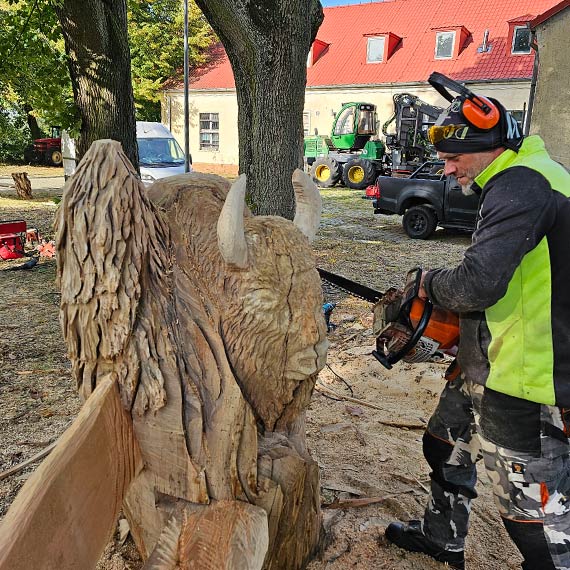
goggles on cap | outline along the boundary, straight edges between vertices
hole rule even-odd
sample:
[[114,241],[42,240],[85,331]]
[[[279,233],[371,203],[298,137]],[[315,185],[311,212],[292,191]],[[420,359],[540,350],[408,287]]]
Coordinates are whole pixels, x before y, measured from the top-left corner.
[[468,132],[469,128],[466,124],[449,124],[445,125],[434,125],[429,128],[427,133],[428,139],[431,144],[435,145],[444,140],[454,138],[461,140],[464,139]]

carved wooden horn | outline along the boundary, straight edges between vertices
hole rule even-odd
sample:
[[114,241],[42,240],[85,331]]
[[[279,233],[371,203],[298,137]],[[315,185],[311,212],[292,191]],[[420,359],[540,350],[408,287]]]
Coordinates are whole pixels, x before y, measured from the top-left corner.
[[309,243],[313,241],[316,235],[320,221],[322,206],[321,196],[317,187],[309,176],[300,169],[296,169],[291,177],[296,198],[296,213],[293,222],[309,240]]
[[246,188],[246,177],[243,173],[232,185],[229,191],[217,223],[217,227],[218,245],[224,261],[228,264],[243,268],[247,267],[247,247],[245,239],[243,211],[244,207]]
[[[224,261],[228,264],[243,268],[247,267],[247,248],[244,231],[243,211],[246,189],[246,177],[243,173],[232,185],[229,191],[217,223],[218,246]],[[292,181],[296,199],[296,212],[293,222],[298,229],[312,242],[317,232],[320,220],[322,205],[320,193],[310,177],[300,169],[296,169],[293,174]]]

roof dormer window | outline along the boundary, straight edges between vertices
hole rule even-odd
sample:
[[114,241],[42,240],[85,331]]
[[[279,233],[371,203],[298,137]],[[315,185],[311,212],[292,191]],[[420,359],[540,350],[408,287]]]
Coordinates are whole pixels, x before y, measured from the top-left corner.
[[379,63],[384,60],[385,40],[385,36],[381,36],[377,37],[368,37],[367,48],[367,63]]
[[532,14],[525,14],[525,15],[514,18],[508,21],[509,31],[506,47],[510,46],[510,55],[527,55],[531,54],[531,32],[529,23],[536,17]]
[[377,63],[385,63],[395,54],[402,41],[402,37],[399,36],[392,32],[383,32],[375,30],[371,32],[363,35],[367,38],[367,54],[366,63],[374,64]]
[[471,37],[471,32],[463,25],[443,26],[430,28],[435,31],[435,59],[455,59],[459,57],[465,48],[470,43]]
[[315,39],[308,53],[307,60],[307,67],[312,67],[319,59],[322,56],[326,53],[330,44],[319,39]]
[[531,50],[531,32],[529,28],[525,25],[526,26],[514,26],[513,35],[511,54],[518,54],[530,54]]
[[435,59],[451,59],[454,53],[455,37],[456,35],[455,31],[441,31],[436,33]]

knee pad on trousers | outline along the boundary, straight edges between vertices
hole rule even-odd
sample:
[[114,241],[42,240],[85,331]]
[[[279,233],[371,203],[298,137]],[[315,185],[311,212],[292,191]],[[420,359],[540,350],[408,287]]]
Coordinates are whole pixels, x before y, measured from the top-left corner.
[[425,431],[423,438],[423,452],[426,459],[432,470],[431,477],[443,490],[455,494],[460,494],[472,499],[478,495],[475,491],[476,473],[474,465],[449,465],[448,462],[454,447],[452,443],[440,439]]
[[436,471],[439,470],[442,464],[446,463],[450,456],[453,449],[453,445],[451,442],[447,442],[435,437],[427,431],[423,435],[422,443],[423,441],[423,450],[424,456],[432,470]]
[[503,522],[509,535],[525,559],[522,565],[522,570],[556,570],[550,553],[548,544],[545,537],[543,524],[538,522],[521,522],[503,518]]

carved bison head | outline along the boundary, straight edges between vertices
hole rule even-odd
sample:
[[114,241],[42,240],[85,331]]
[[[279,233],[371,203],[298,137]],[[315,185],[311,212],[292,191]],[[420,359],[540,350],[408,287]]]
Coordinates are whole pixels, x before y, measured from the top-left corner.
[[325,363],[327,347],[326,328],[323,316],[321,283],[310,246],[318,227],[321,203],[318,189],[306,174],[297,169],[292,177],[297,201],[297,211],[293,222],[275,216],[243,217],[246,180],[243,175],[232,185],[217,224],[218,245],[226,267],[221,278],[221,289],[227,297],[227,309],[222,318],[222,333],[228,356],[244,394],[267,430],[284,429],[308,404],[317,374]]

